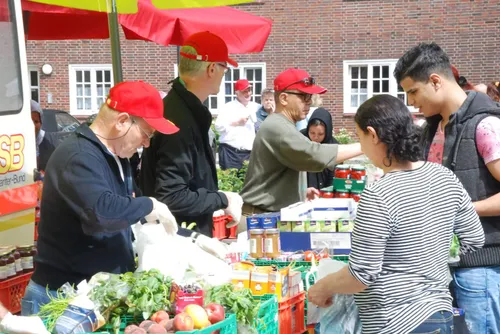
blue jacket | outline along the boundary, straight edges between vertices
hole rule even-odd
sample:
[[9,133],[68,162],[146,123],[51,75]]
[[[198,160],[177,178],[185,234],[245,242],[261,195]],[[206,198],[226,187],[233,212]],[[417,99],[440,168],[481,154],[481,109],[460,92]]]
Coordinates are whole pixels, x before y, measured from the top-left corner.
[[41,206],[41,217],[39,225],[38,254],[35,259],[36,267],[32,278],[34,282],[43,286],[49,285],[49,289],[56,289],[66,282],[77,285],[82,279],[87,279],[99,272],[122,273],[134,270],[135,266],[132,244],[132,232],[130,227],[151,212],[153,208],[152,201],[146,197],[133,198],[134,186],[130,164],[127,159],[120,159],[124,174],[124,182],[121,177],[117,161],[86,125],[82,125],[55,150],[48,162],[45,175]]

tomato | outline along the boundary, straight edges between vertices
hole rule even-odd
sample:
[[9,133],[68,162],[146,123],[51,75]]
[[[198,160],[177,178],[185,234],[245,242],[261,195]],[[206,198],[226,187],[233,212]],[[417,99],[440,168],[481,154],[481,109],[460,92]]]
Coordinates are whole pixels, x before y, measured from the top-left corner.
[[304,254],[304,260],[309,262],[313,260],[314,259],[316,259],[316,257],[313,251],[306,251]]

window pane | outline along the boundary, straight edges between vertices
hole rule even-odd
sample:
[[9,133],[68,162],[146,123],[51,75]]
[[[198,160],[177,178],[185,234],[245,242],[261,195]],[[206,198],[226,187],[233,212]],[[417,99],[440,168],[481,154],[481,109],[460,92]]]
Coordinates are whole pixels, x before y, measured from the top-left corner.
[[89,82],[91,81],[90,76],[90,71],[84,71],[84,76],[85,82]]
[[360,95],[360,105],[368,99],[368,95],[364,94]]
[[86,110],[90,110],[91,108],[91,98],[85,98],[85,108]]
[[104,103],[104,99],[102,97],[98,97],[96,101],[98,107],[99,107]]
[[358,81],[351,81],[351,88],[353,89],[357,89],[358,87]]
[[83,96],[83,85],[79,84],[77,86],[77,91],[76,95],[79,96]]
[[232,85],[234,85],[230,82],[226,82],[225,85],[225,95],[231,95],[232,91],[231,88],[232,90]]
[[37,102],[39,102],[39,94],[38,89],[31,89],[31,99]]
[[30,71],[30,82],[31,86],[38,86],[38,71]]
[[210,108],[212,109],[216,109],[218,108],[217,103],[217,96],[211,96],[210,99]]
[[255,102],[259,104],[261,104],[261,96],[256,96],[255,98]]
[[367,82],[368,81],[364,80],[360,82],[360,85],[361,89],[367,89]]
[[232,70],[230,70],[226,72],[225,75],[224,80],[227,81],[231,81],[232,75]]
[[389,80],[383,80],[382,83],[382,90],[384,93],[388,93],[389,91]]
[[367,67],[360,67],[360,78],[363,79],[367,79],[367,75],[368,69]]
[[380,78],[380,66],[374,66],[373,69],[373,77],[376,78]]
[[382,66],[382,70],[383,78],[389,78],[389,66]]
[[233,80],[236,81],[240,79],[240,71],[237,69],[233,69]]
[[83,110],[83,98],[77,98],[77,109],[79,110]]
[[227,103],[231,101],[232,101],[232,97],[230,96],[226,96],[225,99],[225,103]]
[[82,82],[83,80],[83,76],[82,71],[76,71],[76,81],[78,82]]
[[356,95],[351,95],[351,107],[358,107],[358,96]]
[[358,78],[359,76],[359,68],[357,67],[351,67],[351,76],[354,80],[354,78]]
[[85,94],[84,95],[88,97],[91,96],[91,85],[89,84],[85,84],[87,85],[84,85],[85,90]]
[[105,77],[105,82],[109,82],[110,84],[111,80],[111,72],[110,70],[106,70],[104,71]]
[[111,86],[110,84],[106,84],[105,87],[105,95],[106,97],[109,93]]
[[260,81],[262,81],[262,69],[256,69],[255,72],[255,80]]
[[103,81],[103,72],[101,71],[96,71],[96,82],[100,83],[101,82]]
[[246,76],[249,81],[253,81],[254,79],[254,70],[252,69],[247,69],[246,74]]
[[258,94],[257,95],[261,93],[262,91],[262,83],[258,82],[260,83],[256,83],[255,86],[254,94]]
[[380,82],[378,80],[374,80],[373,83],[373,92],[376,93],[380,93]]

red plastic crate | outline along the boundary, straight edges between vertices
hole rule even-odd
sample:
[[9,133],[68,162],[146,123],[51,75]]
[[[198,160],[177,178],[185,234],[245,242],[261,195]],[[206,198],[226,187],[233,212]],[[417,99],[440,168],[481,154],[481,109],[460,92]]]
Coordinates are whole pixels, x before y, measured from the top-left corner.
[[27,273],[7,280],[0,283],[0,301],[12,314],[21,312],[21,299],[24,295],[25,291],[31,277],[32,273]]
[[226,232],[227,217],[224,215],[220,215],[222,216],[213,217],[213,237],[216,238],[220,239],[224,239],[227,237]]
[[291,298],[286,299],[279,303],[278,313],[279,315],[279,334],[301,334],[306,331],[305,324],[305,297],[306,293],[305,291]]

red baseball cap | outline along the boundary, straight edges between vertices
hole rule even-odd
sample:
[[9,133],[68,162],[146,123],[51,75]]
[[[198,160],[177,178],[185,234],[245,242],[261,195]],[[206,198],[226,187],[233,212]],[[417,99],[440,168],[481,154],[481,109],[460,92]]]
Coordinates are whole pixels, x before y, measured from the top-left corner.
[[241,80],[237,80],[234,87],[235,91],[241,91],[245,90],[250,87],[251,87],[251,85],[247,79],[239,79]]
[[235,67],[237,67],[238,63],[229,57],[227,45],[220,37],[208,31],[193,34],[187,38],[183,45],[192,47],[197,51],[197,55],[180,52],[180,55],[184,57],[200,61],[213,62],[226,62]]
[[321,86],[315,85],[315,79],[309,75],[309,73],[303,70],[291,68],[284,71],[277,76],[274,81],[274,90],[280,92],[278,91],[291,90],[297,90],[309,94],[324,94],[327,90]]
[[163,117],[163,104],[162,99],[158,91],[151,85],[142,81],[129,81],[119,83],[110,89],[106,104],[112,109],[121,112],[125,112],[130,115],[142,118],[146,122],[157,131],[164,134],[174,134],[180,130],[175,124]]

